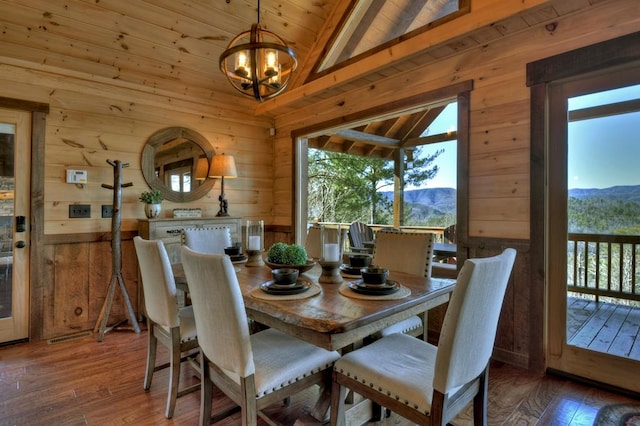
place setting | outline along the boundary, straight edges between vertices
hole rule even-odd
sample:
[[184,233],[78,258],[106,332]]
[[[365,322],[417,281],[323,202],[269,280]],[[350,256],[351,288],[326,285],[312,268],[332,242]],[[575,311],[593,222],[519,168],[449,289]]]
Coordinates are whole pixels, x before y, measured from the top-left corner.
[[289,300],[305,298],[313,296],[321,292],[320,286],[314,283],[306,277],[301,276],[298,269],[290,268],[279,268],[271,270],[273,279],[260,284],[258,288],[254,289],[251,293],[252,296],[259,299],[272,300],[276,299],[281,300]]
[[360,274],[361,278],[356,280],[347,282],[342,285],[339,290],[340,294],[349,297],[365,299],[400,299],[411,295],[411,290],[403,286],[396,281],[389,279],[389,270],[371,265],[360,269]]
[[372,260],[372,256],[368,254],[356,253],[350,253],[348,257],[349,263],[340,265],[340,271],[343,277],[348,278],[361,278],[361,269],[370,265]]
[[233,264],[239,264],[246,263],[248,259],[247,255],[242,254],[241,247],[236,245],[237,246],[230,246],[224,248],[224,252],[230,257],[230,259]]

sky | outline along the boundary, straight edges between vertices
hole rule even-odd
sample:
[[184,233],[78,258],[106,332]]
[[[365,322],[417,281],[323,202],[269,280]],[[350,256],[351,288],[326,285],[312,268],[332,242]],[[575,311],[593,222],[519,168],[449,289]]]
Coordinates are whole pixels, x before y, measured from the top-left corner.
[[[440,143],[421,146],[422,155],[430,155],[439,149],[443,148],[444,152],[437,157],[433,164],[439,166],[439,171],[437,175],[419,188],[456,188],[457,158],[457,140]],[[452,103],[447,106],[422,136],[434,135],[444,133],[448,131],[457,130],[457,103]],[[407,187],[408,190],[415,189],[414,187]]]
[[[620,185],[640,185],[640,173],[637,162],[640,158],[640,111],[618,115],[569,123],[568,180],[568,188],[604,188]],[[576,97],[569,100],[569,111],[573,110],[627,100],[640,99],[640,85]]]

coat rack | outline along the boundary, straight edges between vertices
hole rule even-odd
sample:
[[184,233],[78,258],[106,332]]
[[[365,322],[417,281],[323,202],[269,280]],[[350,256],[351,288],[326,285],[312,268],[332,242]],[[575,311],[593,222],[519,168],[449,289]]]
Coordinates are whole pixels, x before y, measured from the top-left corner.
[[136,333],[140,333],[140,328],[135,316],[131,302],[122,274],[121,230],[122,187],[127,187],[132,186],[132,183],[122,183],[122,168],[129,166],[128,162],[124,164],[118,160],[114,161],[106,160],[114,169],[114,186],[102,184],[102,187],[113,190],[112,240],[111,244],[112,254],[112,274],[106,298],[95,326],[94,332],[98,332],[98,342],[102,341],[105,333],[112,330],[122,324],[120,323],[107,327],[108,318],[114,299],[116,287],[118,283],[122,293],[128,319]]

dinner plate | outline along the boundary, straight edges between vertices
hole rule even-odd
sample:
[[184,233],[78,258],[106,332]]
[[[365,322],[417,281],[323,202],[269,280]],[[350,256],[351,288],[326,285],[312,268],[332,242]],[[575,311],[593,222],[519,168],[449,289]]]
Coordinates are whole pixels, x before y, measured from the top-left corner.
[[360,271],[361,267],[351,267],[350,265],[346,264],[342,264],[340,267],[341,272],[342,272],[348,275],[359,276],[361,275]]
[[371,295],[385,295],[392,294],[396,292],[400,289],[400,285],[397,281],[388,280],[385,284],[381,285],[373,285],[364,283],[362,280],[356,280],[348,284],[351,290],[357,293]]
[[245,261],[249,259],[248,258],[246,255],[232,255],[234,256],[230,256],[230,261],[231,259],[232,263],[240,263]]
[[295,285],[285,285],[275,284],[273,280],[268,281],[260,285],[260,289],[266,293],[270,294],[281,295],[290,295],[302,293],[310,289],[313,284],[309,281],[298,279]]

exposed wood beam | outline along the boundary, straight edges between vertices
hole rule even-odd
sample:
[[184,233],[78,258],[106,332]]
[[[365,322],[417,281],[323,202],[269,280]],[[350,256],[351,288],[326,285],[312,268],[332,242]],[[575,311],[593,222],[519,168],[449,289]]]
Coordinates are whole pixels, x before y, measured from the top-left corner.
[[568,121],[570,122],[582,120],[591,119],[640,111],[640,100],[629,100],[631,101],[626,101],[576,110],[569,112]]
[[346,139],[352,140],[369,144],[387,147],[395,147],[399,144],[399,140],[382,136],[367,133],[350,129],[345,129],[337,132],[335,134],[342,137]]
[[[408,131],[401,139],[402,141],[413,138],[420,137],[424,132],[435,120],[443,110],[444,110],[445,106],[438,106],[430,109],[423,112],[421,117],[417,120],[414,121],[413,128]],[[403,145],[403,142],[400,144]]]
[[392,49],[381,50],[356,62],[307,83],[300,87],[293,88],[276,97],[256,105],[255,113],[259,116],[277,113],[282,108],[294,105],[299,102],[321,93],[330,87],[339,87],[390,66],[397,62],[418,54],[449,40],[454,27],[456,33],[463,33],[472,32],[481,28],[492,25],[496,22],[548,3],[548,0],[528,0],[525,4],[518,2],[501,2],[499,7],[487,6],[491,13],[462,15],[453,20],[407,39],[398,40]]
[[[347,27],[340,30],[341,32],[339,36],[336,40],[337,44],[331,49],[334,49],[331,56],[327,56],[323,62],[323,68],[339,63],[352,57],[357,48],[360,44],[384,5],[385,0],[366,0],[358,3],[357,15],[354,20],[350,18]],[[352,29],[348,33],[344,29]],[[361,2],[363,7],[360,10]]]
[[409,139],[405,141],[402,146],[403,148],[412,147],[454,140],[457,140],[457,131],[449,132],[421,137]]
[[354,147],[355,143],[354,141],[345,141],[345,142],[343,145],[343,152],[346,153],[350,153],[351,149]]
[[299,64],[297,71],[293,75],[289,84],[290,90],[303,85],[308,78],[318,66],[317,64],[326,56],[327,48],[333,43],[331,40],[334,34],[338,32],[337,28],[341,27],[343,22],[348,18],[349,14],[356,3],[356,0],[342,0],[337,2],[318,34],[303,63]]

